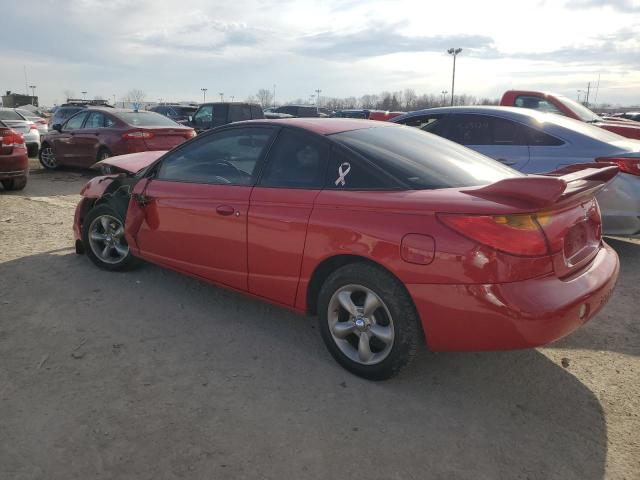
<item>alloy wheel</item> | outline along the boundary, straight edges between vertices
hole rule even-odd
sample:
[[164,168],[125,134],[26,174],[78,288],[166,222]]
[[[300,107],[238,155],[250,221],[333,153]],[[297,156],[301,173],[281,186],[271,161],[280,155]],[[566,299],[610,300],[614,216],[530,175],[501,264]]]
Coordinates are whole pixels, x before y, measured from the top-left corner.
[[52,147],[47,146],[41,150],[40,155],[40,159],[44,166],[48,168],[54,169],[58,167],[58,165]]
[[124,237],[124,226],[120,220],[110,215],[102,215],[95,218],[90,225],[88,235],[89,243],[93,253],[103,262],[111,264],[116,264],[124,260],[127,256],[129,252],[129,248]]
[[333,294],[329,303],[327,319],[330,333],[336,345],[344,355],[353,361],[363,365],[372,365],[382,362],[390,354],[394,341],[394,327],[392,317],[384,302],[374,291],[361,285],[350,284],[342,287]]

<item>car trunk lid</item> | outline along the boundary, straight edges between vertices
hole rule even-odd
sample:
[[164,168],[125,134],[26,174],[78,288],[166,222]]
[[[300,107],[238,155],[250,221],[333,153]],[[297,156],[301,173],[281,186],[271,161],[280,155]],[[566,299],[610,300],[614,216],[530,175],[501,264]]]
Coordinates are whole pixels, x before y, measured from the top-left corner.
[[153,163],[159,158],[167,152],[157,150],[155,151],[147,151],[112,157],[110,157],[94,164],[92,168],[99,168],[103,166],[111,167],[116,171],[123,171],[132,174],[134,174]]

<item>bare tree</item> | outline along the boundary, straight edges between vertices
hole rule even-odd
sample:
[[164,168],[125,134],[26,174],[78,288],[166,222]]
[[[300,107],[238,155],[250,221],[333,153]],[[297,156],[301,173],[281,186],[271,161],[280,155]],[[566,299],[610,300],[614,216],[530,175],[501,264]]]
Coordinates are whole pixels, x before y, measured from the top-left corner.
[[412,110],[417,99],[417,95],[413,89],[408,88],[404,90],[403,95],[403,100],[404,108],[407,110]]
[[256,95],[258,103],[264,108],[268,107],[272,104],[273,96],[272,91],[268,89],[260,89],[257,93]]
[[146,95],[144,91],[137,89],[132,89],[125,95],[125,100],[130,103],[140,106],[145,99]]

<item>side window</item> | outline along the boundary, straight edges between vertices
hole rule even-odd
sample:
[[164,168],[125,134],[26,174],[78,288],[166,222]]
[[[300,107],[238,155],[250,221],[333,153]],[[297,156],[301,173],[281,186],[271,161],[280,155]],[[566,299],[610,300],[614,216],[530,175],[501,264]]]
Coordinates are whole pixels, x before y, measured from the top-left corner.
[[105,125],[105,118],[103,114],[99,112],[91,112],[89,115],[87,120],[85,124],[85,129],[94,129],[103,128]]
[[265,169],[260,180],[260,186],[291,188],[322,188],[324,180],[329,149],[328,144],[324,140],[313,135],[286,128],[281,132],[270,151]]
[[557,109],[554,105],[543,98],[532,96],[521,95],[516,97],[514,104],[517,107],[527,108],[534,109],[557,114],[564,115],[561,111]]
[[443,115],[426,115],[424,116],[418,116],[409,118],[402,122],[405,125],[415,127],[430,133],[433,133],[439,135],[442,133],[442,126],[444,122]]
[[224,125],[229,123],[228,118],[229,109],[228,111],[228,105],[222,104],[215,104],[213,112],[213,127]]
[[194,117],[194,123],[196,127],[205,128],[210,128],[212,123],[213,113],[213,105],[205,105],[199,109],[196,113]]
[[250,107],[247,105],[229,105],[229,121],[233,122],[245,120],[250,120],[251,118]]
[[356,157],[341,147],[334,147],[331,149],[327,172],[325,178],[325,189],[350,190],[391,190],[399,188],[394,181],[375,167]]
[[456,115],[452,115],[447,131],[446,138],[463,145],[527,145],[527,140],[524,128],[518,123],[496,117],[482,115],[468,114],[460,114]]
[[534,146],[559,146],[564,145],[564,141],[538,130],[528,127],[524,127],[526,128],[529,140],[529,145]]
[[252,127],[232,129],[206,136],[196,141],[190,143],[170,154],[163,160],[158,172],[157,178],[163,180],[215,184],[246,185],[253,185],[255,168],[265,149],[275,129],[270,127]]
[[81,112],[74,116],[69,119],[65,125],[64,130],[73,130],[80,129],[88,113],[89,112]]
[[115,124],[114,120],[110,117],[107,115],[105,115],[105,125],[104,123],[105,128],[109,128],[114,126]]

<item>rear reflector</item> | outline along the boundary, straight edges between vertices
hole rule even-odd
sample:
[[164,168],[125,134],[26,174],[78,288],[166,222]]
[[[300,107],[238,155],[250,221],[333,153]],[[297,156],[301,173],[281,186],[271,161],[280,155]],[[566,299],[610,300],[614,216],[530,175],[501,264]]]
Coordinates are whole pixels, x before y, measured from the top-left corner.
[[618,157],[601,157],[596,159],[596,162],[605,163],[611,163],[616,164],[621,172],[628,173],[634,175],[640,176],[640,158]]
[[450,227],[467,237],[498,250],[514,255],[525,256],[542,256],[548,254],[547,241],[535,215],[524,214],[491,216],[477,215],[439,214],[438,218]]
[[141,139],[145,140],[153,138],[155,136],[153,132],[143,131],[136,131],[132,132],[123,133],[122,138],[126,140],[129,139],[137,139],[137,140]]

